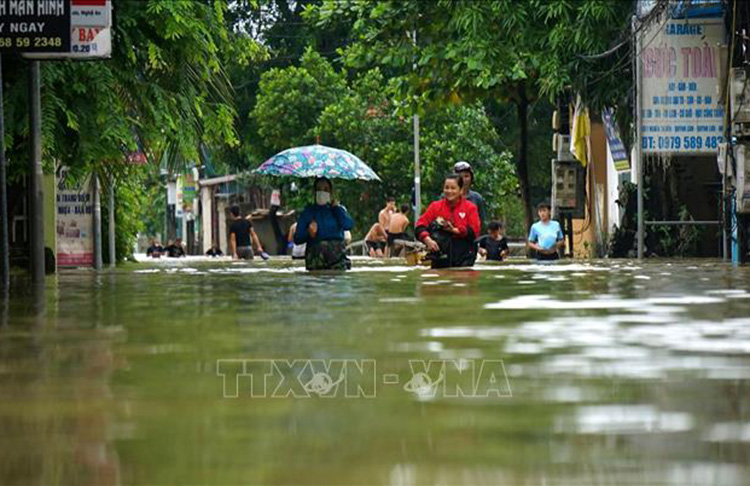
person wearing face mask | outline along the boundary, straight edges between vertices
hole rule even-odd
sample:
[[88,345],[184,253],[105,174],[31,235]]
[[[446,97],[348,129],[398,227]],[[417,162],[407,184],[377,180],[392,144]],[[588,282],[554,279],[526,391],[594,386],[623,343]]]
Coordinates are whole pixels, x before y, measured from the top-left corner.
[[294,237],[294,243],[298,245],[306,244],[305,257],[306,270],[345,270],[350,268],[350,262],[346,255],[345,232],[351,230],[353,226],[353,220],[344,207],[332,198],[332,185],[330,180],[325,178],[317,178],[314,183],[315,204],[308,205],[299,217]]
[[457,174],[451,174],[445,177],[443,189],[444,197],[430,204],[425,212],[417,221],[415,233],[418,239],[426,245],[428,250],[432,268],[463,267],[472,266],[476,258],[474,241],[480,230],[480,223],[477,206],[465,198],[463,194],[463,178]]

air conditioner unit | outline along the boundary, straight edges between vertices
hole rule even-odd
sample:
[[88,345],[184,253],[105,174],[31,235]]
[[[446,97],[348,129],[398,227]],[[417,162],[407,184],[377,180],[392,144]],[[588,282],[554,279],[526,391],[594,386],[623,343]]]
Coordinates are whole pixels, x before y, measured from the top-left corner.
[[746,214],[750,213],[750,164],[747,160],[746,153],[746,145],[740,144],[735,147],[736,175],[736,207],[738,213]]
[[557,157],[557,160],[562,162],[565,161],[575,161],[576,159],[570,151],[571,143],[571,139],[570,135],[556,134],[557,140],[555,145]]

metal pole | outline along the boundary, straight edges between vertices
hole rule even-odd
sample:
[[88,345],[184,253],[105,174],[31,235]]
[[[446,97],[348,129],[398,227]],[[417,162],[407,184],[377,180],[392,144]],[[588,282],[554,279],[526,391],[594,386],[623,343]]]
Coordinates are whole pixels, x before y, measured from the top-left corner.
[[108,208],[109,212],[108,217],[109,258],[109,262],[112,268],[116,265],[115,219],[115,184],[114,177],[112,177],[109,186],[109,193]]
[[101,206],[100,191],[98,174],[95,170],[92,175],[93,196],[94,198],[93,204],[94,232],[94,266],[95,270],[102,270],[102,245],[101,222]]
[[[644,257],[645,235],[643,194],[644,176],[643,178],[642,141],[641,112],[642,110],[642,76],[640,59],[641,51],[641,40],[639,35],[635,34],[634,42],[636,45],[634,61],[636,65],[636,112],[634,118],[636,122],[636,139],[635,143],[636,153],[634,164],[637,174],[637,257],[640,261]],[[634,16],[633,21],[633,31],[635,32],[635,23],[636,21]]]
[[8,229],[7,194],[6,175],[6,165],[4,141],[4,119],[2,75],[2,59],[0,55],[0,288],[5,289],[9,287],[9,252]]
[[415,212],[414,219],[415,221],[419,219],[421,212],[421,192],[420,159],[420,122],[419,115],[415,114],[413,118],[414,130],[414,177],[415,199]]
[[[414,222],[419,219],[421,212],[421,180],[420,157],[420,121],[419,114],[416,112],[418,108],[415,103],[415,113],[413,117],[414,143],[414,183],[415,207]],[[416,50],[417,44],[417,35],[416,24],[413,31],[413,46]],[[417,65],[415,59],[413,59],[413,70],[416,70]]]
[[29,61],[29,80],[28,87],[29,91],[30,133],[30,155],[28,171],[29,175],[29,195],[30,223],[29,227],[30,241],[30,253],[31,273],[32,281],[38,283],[44,281],[45,271],[44,225],[44,203],[41,131],[40,67],[38,61]]

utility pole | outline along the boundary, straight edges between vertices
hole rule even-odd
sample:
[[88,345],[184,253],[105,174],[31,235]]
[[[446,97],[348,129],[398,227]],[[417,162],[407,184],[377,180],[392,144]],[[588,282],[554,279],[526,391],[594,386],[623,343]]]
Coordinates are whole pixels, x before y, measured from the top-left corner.
[[101,204],[99,180],[97,171],[94,171],[92,175],[93,208],[94,248],[94,269],[98,271],[102,269],[102,244],[101,221]]
[[115,218],[115,180],[113,175],[110,179],[108,205],[108,225],[109,259],[110,267],[115,267],[116,265]]
[[44,203],[42,157],[41,128],[40,70],[39,60],[30,60],[29,65],[29,109],[30,131],[29,185],[29,215],[30,223],[29,227],[31,275],[33,282],[39,283],[44,281],[45,271],[44,222]]
[[3,96],[2,73],[2,58],[0,55],[0,289],[7,289],[9,286],[9,251],[8,228],[7,193],[6,170],[6,165],[4,141],[4,117]]
[[415,201],[415,212],[414,219],[415,221],[419,219],[421,212],[421,198],[420,155],[420,122],[419,115],[415,114],[413,118],[414,134],[414,179]]
[[642,77],[640,57],[641,53],[641,34],[636,30],[637,23],[637,19],[634,15],[632,22],[632,29],[634,36],[633,41],[635,45],[634,53],[634,57],[636,80],[636,98],[635,115],[634,119],[636,123],[635,158],[633,166],[636,170],[637,198],[637,259],[642,260],[644,256],[645,236],[643,193],[644,178],[643,171],[644,170],[642,144],[642,124],[641,120],[642,102]]
[[[414,108],[415,112],[413,116],[413,129],[414,133],[413,137],[414,155],[414,185],[415,207],[414,222],[419,219],[421,212],[421,179],[420,156],[420,121],[417,104],[415,103]],[[413,44],[415,50],[417,46],[417,31],[415,26],[412,33],[413,37]],[[413,71],[417,69],[416,56],[414,56],[413,63]]]

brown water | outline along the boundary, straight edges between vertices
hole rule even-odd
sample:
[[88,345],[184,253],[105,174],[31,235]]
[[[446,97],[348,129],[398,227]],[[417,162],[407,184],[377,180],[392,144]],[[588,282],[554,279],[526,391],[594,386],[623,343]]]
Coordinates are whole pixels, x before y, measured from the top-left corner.
[[441,484],[599,484],[750,485],[750,268],[737,269],[719,262],[600,262],[535,266],[522,261],[468,271],[433,271],[355,261],[355,270],[344,275],[311,276],[288,264],[179,261],[135,265],[109,272],[68,271],[48,280],[43,298],[18,282],[0,316],[0,484],[381,484],[404,485]]

